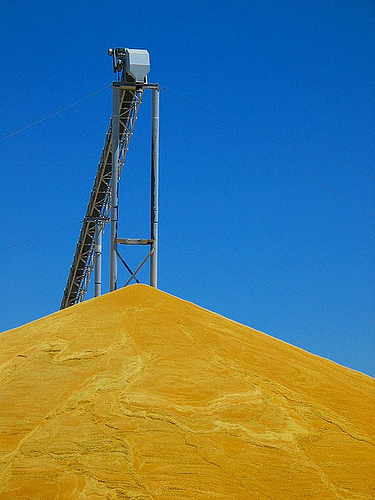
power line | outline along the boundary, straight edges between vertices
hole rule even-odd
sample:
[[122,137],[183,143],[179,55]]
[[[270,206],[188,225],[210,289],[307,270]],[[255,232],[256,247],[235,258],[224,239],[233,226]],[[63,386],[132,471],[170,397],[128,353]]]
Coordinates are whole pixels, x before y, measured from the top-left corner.
[[[243,123],[236,119],[237,122],[246,127],[260,132],[272,138],[273,138],[316,156],[329,161],[345,168],[361,174],[370,178],[375,179],[375,175],[369,173],[328,156],[289,140],[277,135],[271,133],[262,128],[256,126],[248,122]],[[233,116],[224,113],[216,109],[210,108],[178,94],[164,87],[160,89],[188,105],[191,103],[196,107],[192,109],[200,108],[204,108],[228,119],[236,120]]]
[[[336,195],[349,202],[358,208],[374,217],[375,217],[374,211],[356,201],[333,188],[328,184],[320,180],[308,173],[296,167],[290,162],[285,160],[279,156],[274,154],[255,143],[251,141],[247,137],[240,133],[235,129],[224,124],[215,118],[200,109],[185,102],[187,106],[193,109],[217,124],[222,128],[236,135],[256,148],[272,158],[286,165],[293,170],[309,179],[335,194]],[[163,88],[163,90],[173,95],[174,94]]]
[[[375,319],[358,313],[311,295],[305,293],[280,283],[268,279],[251,272],[213,258],[209,256],[170,242],[163,239],[159,239],[160,242],[196,256],[200,258],[213,263],[221,267],[229,269],[232,271],[246,275],[273,286],[284,290],[299,296],[350,314],[365,320],[370,321],[375,323]],[[56,233],[73,227],[83,222],[81,220],[70,225],[58,228],[52,231],[16,243],[0,249],[1,252],[26,244],[30,242],[44,238]],[[136,232],[141,235],[147,234],[124,224],[119,224],[123,227]]]
[[249,271],[233,266],[224,262],[219,261],[208,256],[186,248],[159,239],[159,241],[183,251],[190,253],[217,265],[245,275],[249,276],[273,286],[282,289],[299,296],[336,309],[375,323],[375,318],[371,318],[360,314],[327,301],[325,301],[314,296],[306,294],[295,289],[289,287],[280,283],[269,280]]
[[58,228],[47,233],[42,234],[29,239],[24,240],[13,244],[6,247],[0,248],[0,252],[2,252],[28,243],[37,240],[41,239],[56,233],[70,228],[82,223],[83,221],[82,220],[73,224],[66,226]]
[[[206,255],[176,244],[167,241],[159,238],[159,242],[186,252],[217,265],[256,279],[270,285],[284,290],[299,296],[333,308],[337,310],[342,311],[368,321],[375,323],[375,319],[361,314],[345,308],[311,295],[305,293],[285,285],[268,279],[246,270],[234,266],[218,260]],[[121,224],[121,226],[136,232],[142,235],[146,234],[128,226]]]
[[[277,160],[283,163],[300,174],[308,178],[314,182],[320,185],[366,212],[375,217],[375,213],[370,209],[341,193],[324,182],[305,172],[296,167],[288,161],[272,153],[253,142],[233,128],[229,127],[216,119],[212,116],[202,111],[199,104],[192,105],[183,97],[163,87],[160,88],[165,92],[184,102],[188,106],[213,121],[221,127],[238,136],[259,150]],[[111,87],[111,84],[95,92],[90,94],[79,100],[72,103],[65,107],[60,109],[22,127],[0,137],[0,142],[15,135],[56,115],[63,112],[84,101],[98,94]],[[375,179],[375,176],[372,175],[326,156],[311,150],[275,135],[269,133],[252,125],[247,126],[260,131],[270,136],[299,148],[357,172]],[[216,110],[214,111],[228,118],[232,118]]]
[[[277,282],[275,282],[251,272],[214,259],[211,257],[172,243],[164,240],[160,240],[161,242],[189,253],[213,263],[217,265],[251,277],[299,296],[345,312],[363,319],[375,322],[375,319],[373,319],[337,305],[299,291]],[[229,127],[203,111],[199,107],[190,105],[186,101],[185,103],[191,108],[205,116],[216,123],[221,127],[233,133],[264,153],[285,164],[294,170],[326,188],[346,200],[372,215],[375,215],[373,211],[363,206],[334,189],[330,186],[309,174],[297,168],[289,162],[266,150],[250,140],[236,130]],[[76,105],[108,89],[112,85],[109,85],[71,104],[7,134],[0,137],[0,141],[4,140],[67,110]],[[14,244],[1,248],[0,252],[38,240],[82,223],[82,220],[74,223]],[[288,143],[301,149],[368,176],[373,177],[372,175],[354,168],[308,149],[262,130],[258,129],[265,133],[270,136]],[[183,101],[180,96],[162,87],[161,89],[166,92]],[[217,111],[222,117],[226,115]],[[257,129],[257,128],[251,125],[251,128]],[[137,230],[127,227],[138,232]]]
[[111,84],[101,89],[82,98],[81,99],[70,104],[39,119],[24,126],[0,137],[0,141],[7,139],[23,131],[44,121],[65,111],[98,94],[111,87]]

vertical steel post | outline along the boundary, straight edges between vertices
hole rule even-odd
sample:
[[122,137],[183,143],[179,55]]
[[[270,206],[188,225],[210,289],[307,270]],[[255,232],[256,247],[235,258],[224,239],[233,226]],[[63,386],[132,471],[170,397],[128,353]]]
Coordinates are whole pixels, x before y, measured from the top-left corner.
[[103,227],[103,223],[99,218],[95,222],[95,254],[94,258],[95,266],[95,279],[94,296],[97,297],[101,295],[102,269],[102,241]]
[[112,165],[111,188],[111,237],[110,260],[110,291],[116,290],[117,286],[117,241],[116,243],[118,226],[118,193],[119,171],[119,126],[120,88],[113,82],[112,115]]
[[151,158],[151,241],[152,239],[151,248],[153,252],[150,257],[150,286],[157,288],[157,273],[158,229],[158,195],[159,173],[159,87],[157,87],[152,89],[152,135]]

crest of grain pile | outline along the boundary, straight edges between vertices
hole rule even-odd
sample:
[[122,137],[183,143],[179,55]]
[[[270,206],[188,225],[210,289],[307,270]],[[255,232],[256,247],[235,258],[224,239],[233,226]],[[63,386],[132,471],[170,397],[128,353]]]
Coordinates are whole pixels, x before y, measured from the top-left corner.
[[343,367],[144,285],[134,285],[80,304],[0,335],[0,495],[1,499],[189,499],[310,499],[370,500],[375,498],[374,459],[374,428],[375,384],[372,378]]

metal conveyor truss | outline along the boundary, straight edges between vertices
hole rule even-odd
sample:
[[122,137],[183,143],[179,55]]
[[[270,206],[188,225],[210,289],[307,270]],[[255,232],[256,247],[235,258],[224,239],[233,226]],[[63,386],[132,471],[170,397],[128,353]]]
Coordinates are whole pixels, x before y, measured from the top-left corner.
[[[112,130],[110,125],[105,138],[105,142],[85,215],[76,248],[60,307],[62,309],[78,303],[84,299],[94,265],[95,227],[97,220],[104,220],[108,217],[110,197],[110,189],[112,169]],[[121,95],[119,115],[120,119],[119,131],[120,141],[120,150],[119,155],[120,171],[124,163],[126,154],[143,94],[143,86],[129,83],[124,83],[121,87]]]

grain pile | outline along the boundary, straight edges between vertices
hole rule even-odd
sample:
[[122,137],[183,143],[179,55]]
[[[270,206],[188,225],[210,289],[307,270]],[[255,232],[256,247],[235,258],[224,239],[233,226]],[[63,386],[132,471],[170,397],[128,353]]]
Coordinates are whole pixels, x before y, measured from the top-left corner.
[[301,350],[271,337],[144,285],[135,285],[83,303],[0,335],[0,500],[31,499],[203,499],[313,499],[370,500],[375,498],[374,459],[374,425],[375,383],[373,379]]

